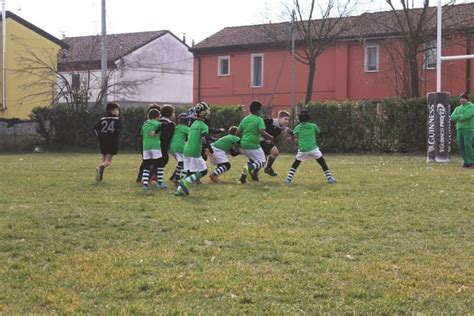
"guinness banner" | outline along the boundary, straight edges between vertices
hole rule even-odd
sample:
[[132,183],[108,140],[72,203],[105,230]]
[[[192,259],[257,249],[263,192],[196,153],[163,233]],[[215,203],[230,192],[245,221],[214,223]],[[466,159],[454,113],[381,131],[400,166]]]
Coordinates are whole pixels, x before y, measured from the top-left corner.
[[434,162],[448,162],[450,159],[450,153],[451,149],[450,144],[451,135],[450,122],[450,114],[449,93],[443,92],[439,93],[429,93],[427,97],[428,103],[427,134],[427,161]]

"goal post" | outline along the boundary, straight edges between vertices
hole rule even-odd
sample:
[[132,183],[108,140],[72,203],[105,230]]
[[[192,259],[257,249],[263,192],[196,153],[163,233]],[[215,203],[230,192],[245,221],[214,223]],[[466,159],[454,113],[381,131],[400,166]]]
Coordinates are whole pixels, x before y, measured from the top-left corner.
[[427,96],[428,115],[427,120],[427,162],[449,162],[451,148],[450,143],[451,139],[450,116],[450,105],[449,98],[450,94],[447,92],[442,92],[442,61],[448,61],[474,59],[474,55],[442,56],[442,0],[438,0],[437,13],[437,58],[436,81],[436,92],[430,93]]

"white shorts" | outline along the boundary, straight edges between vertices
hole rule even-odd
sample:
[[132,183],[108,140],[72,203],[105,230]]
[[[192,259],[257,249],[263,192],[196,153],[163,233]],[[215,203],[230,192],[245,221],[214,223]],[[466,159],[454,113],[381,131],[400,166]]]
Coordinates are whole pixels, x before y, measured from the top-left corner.
[[266,162],[266,160],[264,152],[262,148],[257,148],[259,149],[242,149],[242,153],[246,156],[251,160],[255,162],[259,162],[264,163]]
[[214,165],[216,165],[229,162],[226,152],[211,145],[214,152],[213,156],[212,158],[209,154],[209,161]]
[[296,156],[297,161],[298,160],[303,161],[309,158],[319,159],[322,155],[321,150],[320,152],[319,148],[317,148],[313,150],[308,152],[301,152],[299,149]]
[[184,157],[182,153],[173,153],[173,155],[175,158],[177,162],[182,162],[184,161]]
[[156,159],[158,159],[162,157],[162,153],[161,150],[157,149],[153,149],[151,150],[147,150],[143,151],[143,160]]
[[207,166],[206,163],[202,157],[188,157],[184,156],[184,169],[185,171],[196,172],[207,170]]

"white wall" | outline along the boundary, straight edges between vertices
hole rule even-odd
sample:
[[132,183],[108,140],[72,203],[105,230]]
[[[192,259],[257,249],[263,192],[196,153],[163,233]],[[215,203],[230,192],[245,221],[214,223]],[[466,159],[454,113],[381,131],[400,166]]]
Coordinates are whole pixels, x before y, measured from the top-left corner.
[[[158,102],[163,103],[183,103],[188,104],[192,103],[193,85],[193,55],[189,52],[187,47],[171,34],[168,33],[116,61],[116,70],[111,74],[111,79],[115,86],[109,90],[108,101]],[[90,101],[94,102],[100,90],[100,70],[91,71],[91,80]],[[121,89],[121,84],[132,83],[135,87],[132,92]],[[81,74],[81,79],[85,85],[84,78],[88,72],[76,72]],[[71,73],[62,74],[71,82]]]
[[140,101],[145,102],[150,101],[176,103],[191,103],[193,95],[193,55],[188,50],[188,48],[172,35],[168,33],[128,55],[123,58],[123,68],[120,61],[117,62],[118,66],[114,78],[116,82],[127,81],[131,82],[138,81],[147,81],[139,85],[137,92],[132,101]]

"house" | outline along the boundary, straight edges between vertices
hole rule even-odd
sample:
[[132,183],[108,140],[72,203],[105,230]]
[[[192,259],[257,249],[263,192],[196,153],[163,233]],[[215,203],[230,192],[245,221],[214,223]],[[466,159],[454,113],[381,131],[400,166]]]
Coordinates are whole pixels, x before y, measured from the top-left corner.
[[[108,89],[108,100],[121,102],[126,104],[157,103],[188,104],[192,102],[193,58],[188,46],[169,31],[158,31],[130,33],[107,35],[108,74],[109,78]],[[101,88],[101,36],[82,36],[80,37],[68,37],[64,39],[70,48],[61,50],[59,54],[59,73],[68,83],[74,91],[86,91],[88,102],[93,103],[97,101]]]
[[[290,108],[292,103],[291,82],[292,57],[289,51],[291,23],[281,23],[231,27],[225,28],[191,48],[194,55],[194,102],[201,100],[220,105],[247,104],[253,99],[258,99],[275,111]],[[346,30],[339,34],[335,42],[318,57],[316,64],[316,74],[313,86],[312,100],[318,101],[331,100],[378,100],[402,95],[407,81],[405,75],[408,62],[400,59],[400,55],[396,56],[392,53],[404,45],[402,35],[392,12],[366,13],[362,15],[343,18],[341,22]],[[453,5],[444,15],[444,20],[449,22],[451,33],[443,38],[443,55],[464,55],[474,52],[471,39],[474,28],[471,17],[474,16],[474,4]],[[474,86],[470,79],[473,68],[470,60],[446,62],[442,64],[443,90],[456,94],[467,89],[474,90]],[[424,44],[423,49],[415,58],[419,68],[420,96],[435,90],[436,80],[436,42],[431,41]],[[295,98],[297,102],[305,99],[306,88],[308,80],[308,67],[301,62],[295,61]],[[302,53],[302,38],[296,38],[296,51]],[[435,17],[430,25],[425,26],[433,30],[433,41],[436,37],[435,24]],[[428,8],[428,13],[436,17],[436,8]],[[410,14],[420,14],[420,9],[412,9]],[[321,24],[321,19],[312,22]]]
[[[67,44],[15,14],[8,11],[6,13],[6,57],[5,104],[3,104],[3,89],[0,89],[0,102],[2,103],[0,107],[0,118],[7,119],[28,119],[31,112],[34,107],[48,105],[52,102],[54,95],[54,86],[53,84],[56,79],[54,73],[45,74],[40,68],[46,67],[55,68],[57,64],[57,54],[61,48],[66,48]],[[2,76],[0,76],[0,82],[3,84]],[[2,58],[0,58],[0,65],[2,65]],[[0,29],[4,25],[0,24]]]

